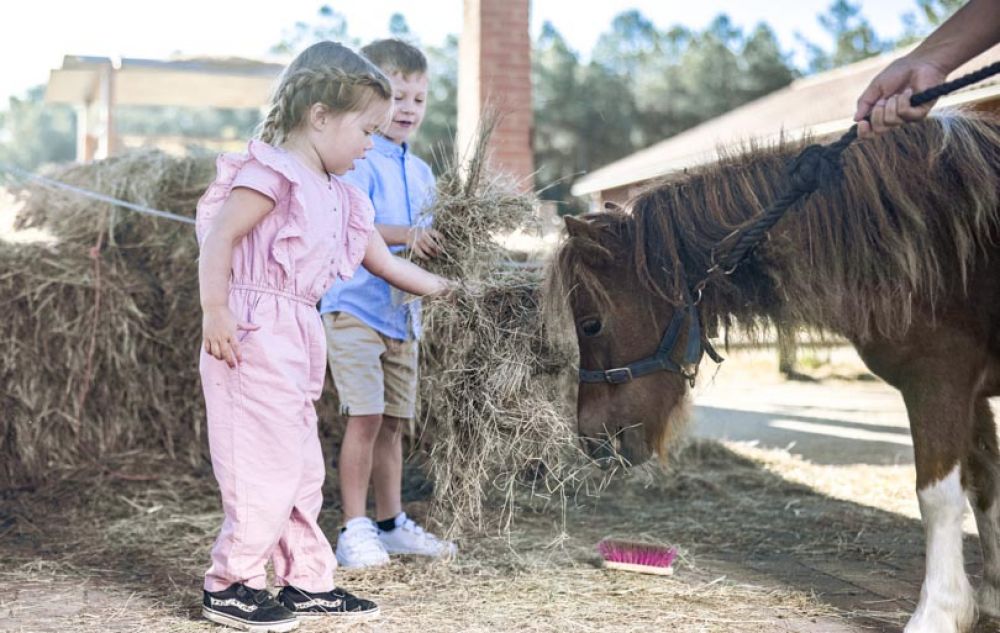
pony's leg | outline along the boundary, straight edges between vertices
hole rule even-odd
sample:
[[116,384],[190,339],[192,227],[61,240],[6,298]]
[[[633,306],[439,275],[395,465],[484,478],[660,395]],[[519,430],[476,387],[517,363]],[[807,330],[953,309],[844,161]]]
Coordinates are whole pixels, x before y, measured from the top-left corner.
[[975,403],[975,434],[968,461],[968,471],[970,500],[977,524],[984,562],[983,583],[977,592],[977,602],[980,612],[995,617],[1000,617],[1000,455],[994,418],[987,399],[981,396]]
[[902,389],[910,420],[916,461],[918,498],[925,531],[925,575],[917,608],[905,628],[905,633],[968,633],[975,622],[975,605],[972,589],[964,570],[962,542],[962,525],[966,504],[962,472],[972,434],[972,380],[967,383],[942,381],[934,372],[923,375],[923,379],[912,380]]

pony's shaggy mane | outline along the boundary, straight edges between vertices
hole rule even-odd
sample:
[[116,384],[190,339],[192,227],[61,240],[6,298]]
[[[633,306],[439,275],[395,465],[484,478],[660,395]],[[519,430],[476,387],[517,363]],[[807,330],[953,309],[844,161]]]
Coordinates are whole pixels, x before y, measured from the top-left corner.
[[[853,144],[843,154],[843,177],[792,208],[734,275],[714,278],[706,287],[702,310],[709,326],[738,324],[753,328],[762,316],[780,326],[799,325],[827,328],[863,342],[875,333],[892,339],[906,331],[916,308],[933,313],[943,299],[964,294],[971,271],[1000,241],[1000,208],[997,191],[1000,180],[1000,120],[993,114],[953,112],[902,127],[872,140]],[[564,300],[574,291],[585,291],[605,305],[607,295],[595,270],[602,261],[629,260],[650,292],[676,304],[712,264],[712,249],[722,240],[760,214],[784,185],[783,167],[806,143],[781,141],[771,146],[746,148],[674,180],[655,183],[632,199],[624,210],[587,216],[592,227],[607,238],[570,237],[557,252],[550,270],[549,292]]]

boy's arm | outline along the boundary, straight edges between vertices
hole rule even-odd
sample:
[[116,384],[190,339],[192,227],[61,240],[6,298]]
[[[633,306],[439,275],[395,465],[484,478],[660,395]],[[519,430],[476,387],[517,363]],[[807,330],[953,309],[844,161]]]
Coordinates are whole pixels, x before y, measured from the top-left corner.
[[402,225],[376,224],[375,227],[378,231],[388,246],[405,245],[409,245],[411,238],[411,231],[413,227]]
[[[382,224],[376,222],[375,227],[387,246],[404,246],[412,250],[418,258],[427,259],[439,255],[441,251],[441,235],[436,231],[415,226]],[[374,205],[373,197],[375,189],[376,176],[369,162],[364,160],[360,160],[355,162],[355,168],[349,171],[342,177],[345,181],[361,190]]]
[[[444,251],[444,243],[443,236],[437,231],[429,227],[429,222],[425,223],[418,220],[419,224],[411,226],[389,225],[376,224],[377,228],[389,246],[405,244],[418,258],[427,259],[439,256]],[[435,188],[434,183],[434,177],[429,166],[417,157],[417,170],[424,169],[423,178],[427,181],[430,194],[427,204],[433,201]]]
[[[355,162],[355,167],[342,176],[343,180],[361,190],[374,205],[375,175],[367,160],[360,160]],[[375,227],[378,231],[388,246],[409,245],[411,240],[408,226],[382,224],[376,223]]]
[[426,227],[398,225],[376,224],[375,227],[385,242],[389,246],[404,245],[412,250],[418,258],[425,259],[435,257],[441,253],[441,241],[442,237],[438,231]]

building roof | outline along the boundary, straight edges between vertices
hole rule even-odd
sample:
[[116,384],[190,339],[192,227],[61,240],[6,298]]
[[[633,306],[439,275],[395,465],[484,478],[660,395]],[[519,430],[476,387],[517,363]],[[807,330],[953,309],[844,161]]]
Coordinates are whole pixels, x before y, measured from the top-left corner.
[[114,102],[118,105],[153,105],[230,108],[249,108],[265,106],[283,66],[279,64],[236,58],[196,58],[165,61],[130,58],[115,60],[104,57],[77,56],[69,55],[64,57],[62,68],[51,70],[45,98],[48,103],[66,103],[80,105],[94,101],[99,94],[101,74],[109,69],[114,71]]
[[[833,70],[796,80],[783,88],[585,175],[572,186],[573,195],[585,195],[645,181],[686,168],[717,160],[720,149],[752,139],[773,140],[780,135],[795,138],[808,134],[819,136],[846,131],[850,126],[858,97],[874,76],[892,60],[907,53],[913,47],[908,47]],[[1000,97],[1000,75],[942,98],[937,107],[977,102]],[[955,78],[1000,60],[1000,45],[971,60],[951,74]]]

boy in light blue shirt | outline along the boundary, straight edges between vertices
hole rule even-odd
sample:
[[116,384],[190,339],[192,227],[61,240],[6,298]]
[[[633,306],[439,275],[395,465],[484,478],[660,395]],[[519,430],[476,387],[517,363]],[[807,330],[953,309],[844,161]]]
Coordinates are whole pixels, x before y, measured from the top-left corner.
[[[328,360],[347,426],[342,443],[338,465],[344,525],[337,540],[336,554],[339,565],[349,568],[374,566],[388,563],[390,554],[414,554],[438,557],[455,555],[456,546],[425,531],[401,510],[402,454],[401,431],[415,413],[421,302],[407,299],[361,267],[350,281],[339,282],[324,295],[320,306],[328,341]],[[426,58],[418,49],[397,39],[378,40],[360,50],[390,77],[395,94],[392,123],[374,139],[374,149],[343,178],[369,195],[374,207],[376,228],[395,253],[409,247],[417,258],[431,258],[441,253],[440,235],[428,226],[431,219],[422,213],[434,201],[435,181],[429,165],[409,151],[407,140],[419,127],[425,114],[428,83]],[[377,523],[366,516],[367,492],[370,481],[374,490]]]

